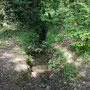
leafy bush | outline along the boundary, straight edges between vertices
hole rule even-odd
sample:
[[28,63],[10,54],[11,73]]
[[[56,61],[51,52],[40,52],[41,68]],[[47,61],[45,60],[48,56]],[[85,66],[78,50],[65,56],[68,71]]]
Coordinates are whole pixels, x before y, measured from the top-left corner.
[[86,5],[83,3],[75,3],[76,7],[76,9],[69,9],[69,7],[66,11],[66,13],[64,21],[64,25],[66,33],[66,35],[70,37],[75,39],[75,43],[74,41],[71,45],[78,47],[86,46],[90,47],[88,45],[89,41],[88,41],[90,38],[90,26],[89,28],[90,24],[90,8]]
[[[4,8],[5,17],[6,21],[11,22],[20,22],[20,26],[27,29],[24,30],[26,30],[25,34],[24,32],[22,36],[23,39],[22,42],[24,41],[26,42],[30,42],[30,41],[38,43],[36,41],[37,37],[39,39],[38,42],[44,41],[41,39],[46,37],[44,36],[46,35],[41,35],[45,33],[46,34],[45,22],[42,21],[40,17],[41,15],[41,11],[40,13],[41,7],[41,1],[35,2],[35,0],[30,0],[32,1],[28,0],[22,0],[24,1],[20,0],[8,0],[10,1],[5,1],[4,4],[5,7]],[[28,39],[26,41],[23,37],[25,37]],[[26,28],[30,28],[28,29]],[[27,34],[28,33],[30,34]]]
[[64,64],[63,68],[64,74],[63,72],[63,77],[67,78],[66,79],[70,80],[73,75],[74,69],[75,71],[75,66],[72,64],[66,63],[68,64]]
[[6,42],[2,41],[0,41],[0,46],[5,46],[6,44]]
[[57,61],[52,59],[50,60],[49,60],[48,64],[49,62],[49,67],[52,72],[55,73],[60,71],[60,61]]
[[50,44],[56,41],[58,41],[63,37],[58,33],[59,29],[59,26],[55,25],[49,25],[48,30],[46,36],[46,43],[49,44]]

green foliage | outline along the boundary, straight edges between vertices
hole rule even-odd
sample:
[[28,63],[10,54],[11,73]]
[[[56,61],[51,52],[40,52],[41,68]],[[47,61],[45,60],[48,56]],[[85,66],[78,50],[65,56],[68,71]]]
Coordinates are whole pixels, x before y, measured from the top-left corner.
[[[6,28],[2,28],[2,30],[0,30],[0,39],[4,39],[15,38],[13,39],[17,41],[13,41],[16,43],[19,42],[20,47],[30,52],[30,54],[34,51],[36,47],[41,47],[40,51],[44,50],[47,47],[51,44],[55,42],[60,41],[63,39],[65,32],[65,35],[74,39],[74,42],[71,43],[70,46],[73,46],[73,51],[77,51],[76,52],[79,56],[83,54],[81,53],[84,53],[83,58],[90,60],[89,57],[90,59],[89,55],[90,53],[88,49],[90,46],[89,40],[90,38],[90,5],[88,5],[88,2],[90,1],[82,0],[4,0],[3,4],[1,6],[1,0],[0,3],[0,20],[6,20],[6,22],[11,22],[16,23],[14,27],[15,31],[11,30],[6,30]],[[73,76],[73,72],[75,68],[76,67],[72,64],[66,64],[65,59],[65,57],[61,49],[59,49],[55,52],[57,52],[57,57],[59,58],[58,60],[54,59],[50,59],[49,62],[50,69],[51,69],[55,72],[56,72],[61,69],[60,65],[63,64],[63,76],[69,80]],[[64,33],[59,34],[59,28],[61,28],[63,26],[65,30],[63,30]],[[0,45],[5,45],[5,43],[4,42],[0,42]],[[34,61],[30,58],[27,60],[30,62]],[[2,27],[2,23],[0,22],[1,27]],[[19,40],[15,39],[18,38],[19,38]]]
[[33,46],[38,45],[38,41],[39,37],[37,33],[33,32],[33,31],[29,33],[28,29],[26,32],[22,32],[20,38],[21,38],[20,42],[21,40],[21,46],[23,46],[27,47],[31,45]]
[[5,46],[6,44],[6,42],[2,41],[0,41],[0,46]]
[[58,66],[56,65],[60,65],[60,61],[56,61],[51,59],[50,61],[49,59],[49,64],[50,68],[54,68]]
[[7,30],[5,27],[1,29],[0,34],[0,39],[5,39],[14,38],[20,34],[21,33],[17,30],[13,31],[15,30]]
[[25,24],[32,24],[37,23],[38,19],[38,15],[39,13],[38,8],[40,7],[35,8],[36,6],[35,2],[33,1],[35,0],[29,1],[30,0],[25,1],[25,0],[24,1],[20,0],[8,0],[10,1],[6,1],[4,2],[5,8],[5,14],[6,14],[5,18],[10,21],[10,20],[13,21],[14,19],[14,21],[18,20]]
[[90,8],[86,5],[83,3],[75,3],[76,7],[76,9],[68,9],[66,12],[66,13],[64,21],[64,25],[66,32],[65,32],[67,36],[68,36],[75,39],[75,40],[71,45],[78,47],[87,46],[88,46],[89,41],[88,43],[87,39],[90,39],[90,26],[89,28],[90,24],[90,19],[89,21],[90,17]]
[[45,41],[41,44],[41,48],[43,49],[47,47],[48,47],[49,44]]
[[55,57],[56,56],[59,58],[55,60],[56,59],[50,59],[49,62],[49,66],[50,70],[54,73],[59,73],[61,69],[63,71],[62,75],[64,75],[62,76],[68,80],[72,80],[70,79],[75,77],[74,76],[75,72],[74,74],[75,69],[76,69],[74,64],[70,63],[66,63],[66,57],[63,52],[62,49],[58,48],[58,50],[56,50],[57,54],[57,55],[55,55],[55,52],[54,53]]
[[[43,49],[44,48],[46,47],[50,44],[56,41],[58,41],[62,40],[63,36],[63,34],[59,34],[58,32],[61,25],[63,25],[65,29],[65,35],[75,39],[75,40],[71,45],[75,46],[77,50],[77,47],[80,47],[80,49],[83,47],[89,47],[90,45],[89,46],[90,33],[90,6],[85,4],[86,3],[84,0],[79,2],[78,0],[76,1],[78,2],[71,2],[68,0],[44,0],[46,1],[40,0],[22,0],[5,0],[3,9],[4,11],[5,16],[4,18],[8,21],[17,22],[14,28],[18,29],[18,27],[18,23],[21,28],[19,28],[21,30],[14,31],[10,31],[2,30],[0,33],[0,37],[5,37],[8,38],[12,37],[16,37],[16,36],[20,38],[20,45],[25,48],[26,48],[29,46],[31,46],[32,49],[35,49],[33,48],[40,45]],[[42,45],[39,44],[41,38],[40,35],[43,36],[42,29],[44,28],[45,30],[43,31],[47,32],[46,39],[47,40],[43,42]],[[60,64],[60,61],[50,60],[50,63],[51,67],[55,67]],[[56,51],[59,53],[60,60],[62,60],[66,57],[63,57],[61,50]],[[51,19],[49,18],[49,14],[51,15]],[[75,6],[73,9],[72,6]],[[46,30],[48,27],[48,31]],[[43,25],[45,24],[46,26]],[[78,50],[80,53],[79,49]],[[3,33],[3,36],[2,35]]]
[[64,64],[63,68],[64,74],[63,72],[63,77],[64,77],[69,80],[71,79],[72,76],[73,78],[74,69],[75,71],[75,66],[72,64],[66,63],[68,64]]
[[62,35],[58,33],[59,29],[59,26],[55,25],[51,26],[53,25],[50,25],[47,32],[46,39],[46,43],[49,44],[50,44],[56,41],[60,41],[62,39],[63,35],[62,33]]
[[60,72],[61,66],[61,64],[65,64],[66,63],[65,60],[65,56],[64,56],[61,48],[58,48],[58,50],[53,50],[52,52],[54,57],[54,54],[57,58],[58,56],[58,59],[54,58],[56,59],[50,59],[48,63],[49,63],[50,70],[54,72],[54,73],[59,72]]
[[27,61],[29,63],[34,64],[34,61],[31,56],[28,56]]
[[[31,0],[22,0],[24,1],[20,0],[8,0],[10,1],[5,1],[4,4],[5,8],[4,6],[5,20],[8,22],[18,22],[20,23],[20,27],[25,28],[26,32],[24,34],[23,32],[22,38],[23,39],[22,42],[26,41],[24,42],[26,43],[31,41],[34,42],[38,43],[36,42],[36,38],[37,38],[39,39],[38,42],[42,42],[44,40],[39,40],[43,38],[44,38],[45,34],[44,36],[42,36],[43,32],[46,32],[45,23],[41,20],[40,15],[41,17],[41,8],[42,4],[41,6],[41,1],[33,0],[29,1]],[[26,40],[23,38],[24,36],[25,35],[27,40]],[[27,34],[28,33],[30,34]]]
[[[38,42],[39,41],[39,36],[38,33],[35,32],[33,32],[34,30],[31,30],[31,32],[28,30],[29,28],[25,28],[24,30],[23,28],[19,28],[20,30],[17,30],[17,26],[19,25],[16,23],[15,26],[13,28],[16,29],[16,30],[6,30],[6,28],[2,28],[2,30],[0,31],[0,39],[9,39],[9,38],[13,38],[15,44],[19,44],[21,48],[22,47],[23,49],[27,49],[30,46],[31,48],[29,48],[33,50],[36,46],[39,46],[39,42]],[[2,45],[4,45],[4,43],[1,43]],[[17,24],[17,25],[16,24]],[[27,29],[27,30],[26,29]]]
[[90,49],[87,50],[89,51],[84,52],[84,55],[83,53],[82,58],[86,60],[87,64],[90,62]]
[[56,73],[60,72],[60,61],[55,61],[57,60],[50,59],[48,63],[49,63],[49,66],[50,70],[54,73]]
[[63,32],[62,34],[58,34],[55,38],[55,41],[61,41],[63,39],[64,35]]

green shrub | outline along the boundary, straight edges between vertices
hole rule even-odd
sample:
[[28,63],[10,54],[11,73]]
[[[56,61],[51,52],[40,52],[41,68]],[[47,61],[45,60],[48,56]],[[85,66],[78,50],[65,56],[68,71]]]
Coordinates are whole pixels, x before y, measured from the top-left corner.
[[86,5],[83,3],[75,3],[76,7],[76,9],[68,9],[67,8],[65,17],[64,22],[65,32],[67,36],[68,36],[75,39],[75,40],[71,45],[78,47],[80,47],[84,46],[89,47],[88,45],[89,41],[88,41],[90,38],[90,26],[89,28],[90,24],[90,8]]
[[61,39],[63,36],[64,35],[60,35],[58,32],[59,30],[59,26],[55,25],[49,25],[46,37],[46,43],[49,44],[53,43],[53,42],[61,40]]
[[5,46],[6,44],[6,42],[2,41],[0,41],[0,46]]
[[49,67],[52,72],[55,73],[59,72],[60,70],[60,61],[57,61],[52,59],[50,60],[49,60],[48,64],[49,62]]
[[26,32],[21,32],[20,39],[21,44],[20,45],[25,49],[29,47],[29,46],[33,48],[32,49],[37,45],[38,47],[39,43],[38,40],[39,42],[39,36],[35,31],[34,33],[31,29],[31,33],[29,30],[24,31]]
[[74,69],[75,71],[75,66],[72,64],[66,63],[68,64],[64,64],[63,69],[63,73],[64,71],[63,76],[64,77],[69,80],[70,80],[73,75]]

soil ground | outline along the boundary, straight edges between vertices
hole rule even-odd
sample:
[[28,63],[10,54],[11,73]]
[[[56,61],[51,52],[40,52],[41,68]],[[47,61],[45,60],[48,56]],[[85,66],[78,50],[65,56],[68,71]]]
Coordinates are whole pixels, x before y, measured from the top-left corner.
[[12,40],[8,40],[10,41],[5,41],[6,43],[6,45],[2,46],[0,46],[0,90],[46,90],[47,87],[52,88],[52,90],[73,90],[70,88],[72,88],[67,81],[63,79],[61,75],[57,75],[53,77],[50,72],[48,68],[47,61],[48,63],[48,58],[46,54],[44,54],[36,58],[34,58],[35,62],[34,66],[32,68],[32,72],[28,70],[28,65],[27,67],[26,60],[27,56],[24,51],[20,49],[17,45],[14,45]]

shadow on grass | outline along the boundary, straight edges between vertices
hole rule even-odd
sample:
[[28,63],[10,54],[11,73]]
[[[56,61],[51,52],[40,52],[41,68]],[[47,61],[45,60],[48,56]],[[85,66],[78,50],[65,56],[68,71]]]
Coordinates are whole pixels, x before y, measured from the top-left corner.
[[27,48],[27,44],[28,45],[32,42],[29,42],[33,39],[31,38],[35,39],[31,36],[33,36],[33,32],[30,33],[30,31],[25,29],[19,28],[20,29],[13,30],[9,29],[11,30],[6,29],[2,29],[0,32],[0,39],[1,41],[6,40],[11,40],[12,39],[14,43],[14,44],[18,44],[20,47],[24,49],[26,46]]
[[17,30],[1,30],[0,33],[0,39],[6,39],[15,37],[20,35],[21,31]]

